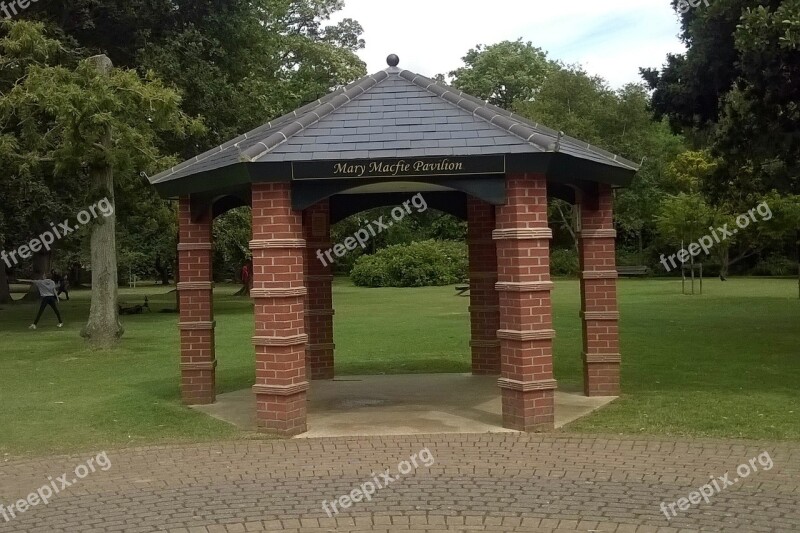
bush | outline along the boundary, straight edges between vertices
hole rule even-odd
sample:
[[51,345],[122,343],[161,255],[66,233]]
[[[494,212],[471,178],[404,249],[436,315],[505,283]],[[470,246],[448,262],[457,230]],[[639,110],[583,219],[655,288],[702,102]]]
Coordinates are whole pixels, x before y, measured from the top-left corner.
[[797,263],[796,263],[785,257],[778,255],[770,255],[770,256],[758,262],[753,269],[752,274],[758,276],[787,276],[797,274]]
[[459,283],[468,276],[468,261],[466,244],[457,242],[429,240],[389,246],[372,255],[363,256],[357,259],[350,275],[353,282],[358,286],[371,287],[407,287],[438,286]]
[[577,276],[579,272],[579,260],[577,250],[570,248],[568,249],[551,249],[550,264],[551,274],[555,276]]

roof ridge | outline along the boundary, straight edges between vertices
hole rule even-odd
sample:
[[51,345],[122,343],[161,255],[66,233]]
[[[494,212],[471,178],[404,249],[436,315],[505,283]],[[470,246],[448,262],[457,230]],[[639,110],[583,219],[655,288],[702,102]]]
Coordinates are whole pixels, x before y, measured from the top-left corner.
[[273,150],[293,136],[313,125],[387,79],[390,75],[385,71],[379,72],[362,78],[341,93],[321,104],[312,108],[289,125],[277,131],[267,138],[246,149],[241,155],[244,161],[249,162],[256,161]]
[[[632,170],[638,170],[640,166],[633,162],[608,151],[567,135],[562,131],[558,131],[496,106],[448,85],[408,70],[402,70],[397,75],[420,87],[455,106],[480,118],[491,124],[501,128],[531,145],[548,152],[558,152],[561,144],[565,141],[574,144]],[[472,105],[462,105],[463,100]]]

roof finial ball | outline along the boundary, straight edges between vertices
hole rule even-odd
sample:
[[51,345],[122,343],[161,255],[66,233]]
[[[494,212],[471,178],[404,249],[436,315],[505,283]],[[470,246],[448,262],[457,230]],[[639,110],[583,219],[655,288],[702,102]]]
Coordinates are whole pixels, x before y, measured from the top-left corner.
[[391,67],[396,67],[399,63],[399,57],[395,54],[390,54],[387,58],[387,64]]

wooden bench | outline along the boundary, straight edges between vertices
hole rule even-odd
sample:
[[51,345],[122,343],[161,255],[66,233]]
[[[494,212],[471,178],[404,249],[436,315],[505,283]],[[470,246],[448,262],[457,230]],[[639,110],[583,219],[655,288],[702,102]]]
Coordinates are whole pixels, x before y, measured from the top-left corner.
[[646,266],[618,266],[617,269],[618,275],[622,277],[638,277],[647,276],[649,273],[649,268]]
[[456,292],[457,292],[457,296],[466,296],[466,294],[470,289],[470,285],[467,283],[459,285],[458,284],[455,288]]

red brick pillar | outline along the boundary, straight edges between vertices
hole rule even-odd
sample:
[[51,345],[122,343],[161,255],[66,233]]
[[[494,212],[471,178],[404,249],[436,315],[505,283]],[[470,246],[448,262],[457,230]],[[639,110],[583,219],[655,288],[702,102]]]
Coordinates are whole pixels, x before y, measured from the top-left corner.
[[303,227],[306,244],[306,285],[308,292],[306,299],[305,317],[306,329],[309,339],[307,351],[307,366],[311,380],[334,379],[334,357],[333,318],[334,314],[332,298],[332,266],[327,258],[318,256],[318,250],[326,251],[331,248],[330,235],[330,221],[329,200],[323,200],[303,211]]
[[253,240],[250,244],[253,256],[253,287],[250,293],[255,302],[255,335],[253,339],[256,357],[256,383],[253,388],[257,404],[257,423],[260,429],[286,436],[306,432],[306,392],[308,388],[306,369],[305,299],[307,291],[304,285],[304,242],[301,212],[292,210],[290,198],[290,185],[286,183],[259,183],[252,185],[252,212]]
[[492,233],[495,228],[495,207],[475,197],[467,197],[470,292],[470,299],[472,370],[473,375],[500,375],[500,342],[497,337],[497,332],[500,328],[499,303],[499,295],[495,288],[497,280],[497,261],[496,248]]
[[621,358],[619,346],[618,313],[616,283],[618,275],[616,270],[615,241],[616,234],[613,222],[613,197],[610,185],[600,184],[597,197],[583,197],[580,207],[581,224],[580,231],[581,297],[582,303],[584,388],[586,396],[614,396],[620,393],[620,370]]
[[179,277],[177,288],[179,293],[180,311],[179,323],[181,354],[181,393],[183,402],[188,405],[210,404],[215,402],[215,368],[216,370],[213,301],[212,264],[212,217],[210,209],[201,215],[198,220],[193,220],[189,197],[181,197],[179,201]]
[[506,428],[527,431],[542,431],[554,428],[554,392],[557,387],[553,374],[553,339],[555,335],[552,322],[551,292],[553,285],[550,279],[549,244],[552,234],[547,222],[547,189],[545,176],[537,174],[513,174],[507,176],[507,204],[497,208],[497,228],[493,234],[497,244],[498,280],[496,287],[499,292],[500,309],[501,373],[499,384],[502,390],[503,423]]

